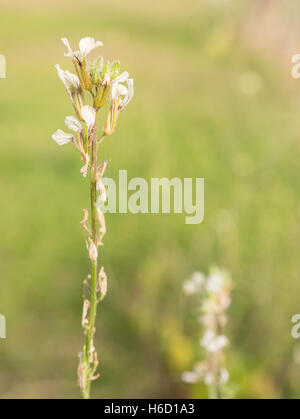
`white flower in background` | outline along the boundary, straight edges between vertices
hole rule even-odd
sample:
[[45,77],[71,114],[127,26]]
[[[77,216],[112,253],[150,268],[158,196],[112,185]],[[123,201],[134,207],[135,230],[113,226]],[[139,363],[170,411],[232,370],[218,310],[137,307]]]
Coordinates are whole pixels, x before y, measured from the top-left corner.
[[183,290],[186,295],[191,295],[196,294],[201,290],[204,285],[206,277],[203,274],[199,272],[195,272],[194,274],[193,272],[191,279],[186,280],[183,285]]
[[204,329],[202,337],[199,342],[205,352],[205,359],[201,362],[196,364],[192,371],[182,373],[182,381],[192,384],[203,380],[208,387],[210,398],[217,398],[221,393],[222,386],[229,380],[229,374],[227,370],[223,368],[224,355],[223,350],[229,343],[228,339],[223,333],[227,320],[226,311],[230,304],[231,300],[230,296],[232,289],[232,283],[227,272],[217,268],[212,268],[208,277],[199,272],[195,272],[190,279],[184,282],[183,287],[185,294],[189,295],[193,295],[198,298],[199,306],[199,313],[198,320]]
[[228,343],[228,339],[224,336],[223,335],[217,336],[213,330],[207,330],[200,342],[201,346],[209,352],[218,352],[224,348]]
[[67,48],[69,53],[65,53],[65,56],[70,57],[73,59],[76,59],[80,61],[84,58],[92,51],[98,47],[103,45],[104,44],[100,41],[95,41],[95,39],[91,37],[85,37],[80,40],[79,45],[79,50],[77,51],[73,51],[70,46],[69,42],[67,38],[62,38],[62,41]]
[[221,289],[223,284],[224,278],[224,277],[221,271],[215,271],[211,274],[210,274],[208,278],[206,287],[208,292],[218,293]]
[[192,280],[188,280],[184,282],[183,286],[183,290],[186,295],[193,295],[197,293],[198,289],[194,282]]
[[204,274],[199,272],[194,272],[192,275],[191,280],[197,285],[199,289],[204,286],[205,281],[206,279]]
[[52,137],[57,144],[61,146],[66,144],[74,140],[74,138],[72,134],[65,133],[65,132],[59,129],[52,135]]
[[190,384],[192,384],[198,382],[199,378],[197,374],[195,372],[185,371],[187,372],[183,372],[181,377],[183,382]]
[[226,369],[222,368],[220,372],[220,382],[224,384],[228,382],[230,376],[228,371]]
[[209,386],[213,385],[214,381],[214,377],[215,379],[213,372],[209,371],[207,371],[204,377],[204,381],[207,386]]

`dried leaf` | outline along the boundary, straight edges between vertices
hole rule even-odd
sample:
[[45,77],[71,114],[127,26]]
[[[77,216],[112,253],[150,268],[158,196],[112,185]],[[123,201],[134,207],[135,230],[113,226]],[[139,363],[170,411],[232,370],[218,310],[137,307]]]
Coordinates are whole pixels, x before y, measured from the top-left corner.
[[80,223],[83,228],[88,234],[89,235],[91,235],[91,233],[87,226],[88,217],[88,213],[87,209],[83,209],[84,216],[82,221]]
[[106,232],[106,227],[104,214],[97,208],[99,224],[100,224],[99,234],[98,243],[96,244],[100,245],[98,246],[103,245],[102,240],[102,239]]
[[86,386],[86,370],[82,360],[82,353],[80,353],[79,356],[79,362],[77,370],[78,385],[80,389],[83,392],[85,390]]
[[107,292],[107,277],[103,267],[102,266],[98,276],[98,284],[99,288],[100,296],[99,300],[102,301],[104,298]]
[[99,178],[97,182],[96,187],[99,192],[100,201],[101,203],[105,203],[107,200],[107,194],[106,189],[103,182],[101,178]]
[[88,238],[88,251],[90,260],[94,263],[97,261],[98,257],[98,252],[97,247],[91,238]]
[[108,161],[106,159],[97,169],[97,179],[102,178],[106,169],[107,165],[108,165]]
[[84,301],[83,308],[82,318],[82,322],[81,324],[83,328],[89,327],[88,326],[89,323],[87,317],[88,311],[90,307],[90,303],[89,300],[85,299]]

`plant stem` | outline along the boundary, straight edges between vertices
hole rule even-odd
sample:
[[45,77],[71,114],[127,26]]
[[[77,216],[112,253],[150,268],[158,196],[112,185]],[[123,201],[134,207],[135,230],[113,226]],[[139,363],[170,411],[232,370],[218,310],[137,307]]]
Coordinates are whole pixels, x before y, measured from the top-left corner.
[[[91,356],[93,349],[93,341],[95,330],[96,315],[98,302],[97,295],[97,260],[91,262],[91,290],[90,307],[87,331],[86,334],[85,350],[86,368],[86,375],[85,388],[83,392],[83,396],[86,400],[90,398],[91,379],[93,378],[94,370],[94,364],[95,360],[91,361]],[[91,201],[92,233],[92,239],[97,247],[98,223],[97,206],[96,208],[97,193],[96,189],[97,179],[97,170],[98,146],[96,136],[96,125],[95,125],[93,134],[91,160],[91,178],[90,197]]]

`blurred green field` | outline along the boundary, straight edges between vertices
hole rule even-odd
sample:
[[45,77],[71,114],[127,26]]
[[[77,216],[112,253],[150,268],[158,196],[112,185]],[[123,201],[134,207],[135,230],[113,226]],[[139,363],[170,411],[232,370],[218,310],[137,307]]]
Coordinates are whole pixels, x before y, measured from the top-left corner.
[[110,161],[106,175],[117,178],[119,169],[128,169],[128,177],[205,177],[205,219],[202,225],[185,225],[183,215],[108,215],[103,260],[109,280],[109,293],[98,311],[96,347],[100,356],[101,379],[94,384],[93,397],[207,397],[202,386],[189,386],[180,382],[181,372],[190,368],[197,357],[199,328],[191,309],[182,294],[182,281],[196,270],[207,271],[212,263],[230,269],[235,285],[228,329],[231,345],[227,352],[228,367],[237,397],[300,397],[300,369],[293,356],[297,342],[291,338],[291,316],[300,310],[299,256],[300,248],[300,197],[299,176],[300,127],[299,117],[300,85],[290,77],[290,59],[274,52],[267,42],[258,49],[240,33],[251,18],[252,2],[172,1],[63,1],[57,2],[3,2],[1,8],[0,51],[7,59],[7,79],[0,81],[0,191],[2,199],[0,230],[0,259],[1,273],[0,312],[7,317],[7,339],[0,342],[0,397],[79,397],[76,381],[77,353],[81,350],[83,339],[81,326],[82,282],[90,269],[79,222],[88,201],[87,183],[79,174],[81,163],[72,146],[59,148],[51,138],[52,133],[63,126],[64,116],[72,114],[72,108],[54,67],[56,63],[72,71],[71,62],[63,56],[65,49],[59,38],[68,37],[74,47],[83,36],[92,36],[104,43],[101,53],[109,59],[120,58],[122,65],[135,78],[135,98],[120,118],[116,134],[104,142],[102,156]]

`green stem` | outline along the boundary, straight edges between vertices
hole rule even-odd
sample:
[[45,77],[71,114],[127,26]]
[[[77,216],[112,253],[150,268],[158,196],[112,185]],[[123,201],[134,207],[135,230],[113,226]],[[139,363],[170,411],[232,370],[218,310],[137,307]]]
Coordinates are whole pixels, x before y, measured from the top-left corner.
[[[98,300],[97,297],[97,261],[93,261],[91,268],[91,296],[90,303],[89,320],[86,337],[85,348],[86,370],[86,386],[83,392],[83,399],[89,399],[90,397],[91,379],[93,375],[94,365],[91,365],[90,359],[90,352],[92,348],[94,335]],[[92,226],[92,239],[97,247],[98,223],[98,219],[96,203],[97,197],[96,185],[97,183],[97,169],[98,147],[96,136],[96,127],[95,125],[92,143],[91,170],[91,187],[90,191]]]

